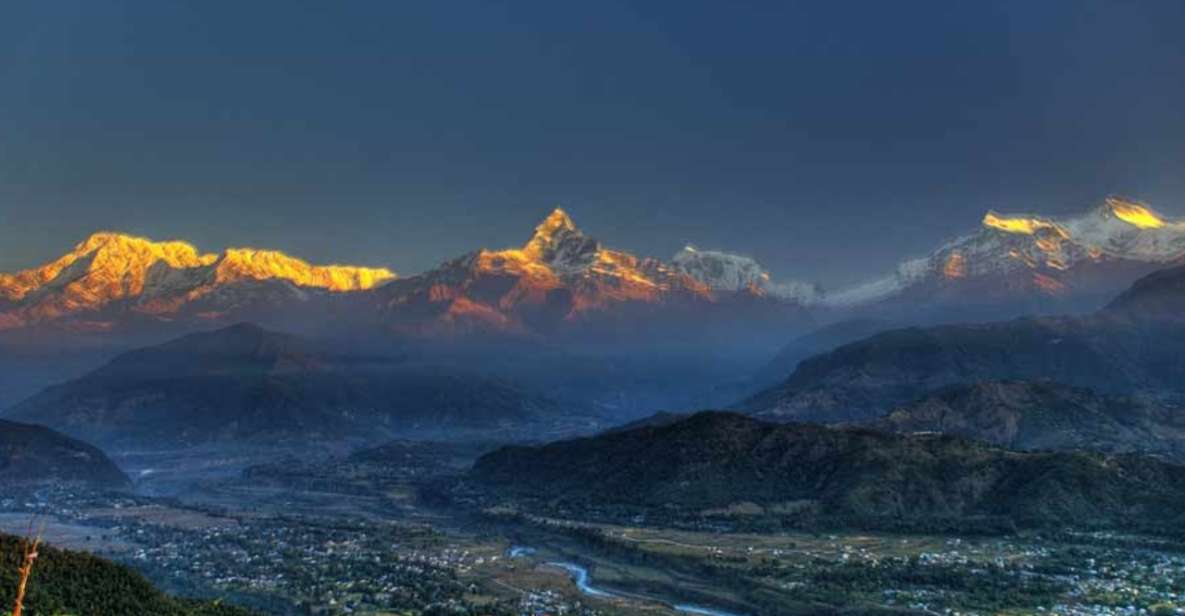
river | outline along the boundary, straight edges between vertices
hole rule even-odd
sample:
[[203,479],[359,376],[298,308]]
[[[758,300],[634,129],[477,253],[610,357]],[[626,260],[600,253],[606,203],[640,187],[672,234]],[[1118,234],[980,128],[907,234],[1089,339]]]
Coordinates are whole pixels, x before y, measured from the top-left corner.
[[[577,564],[568,562],[547,562],[548,565],[561,568],[567,571],[580,591],[586,595],[601,598],[637,599],[634,597],[595,587],[591,583],[590,576],[587,568]],[[703,616],[743,616],[739,614],[693,604],[671,603],[659,600],[678,612]]]

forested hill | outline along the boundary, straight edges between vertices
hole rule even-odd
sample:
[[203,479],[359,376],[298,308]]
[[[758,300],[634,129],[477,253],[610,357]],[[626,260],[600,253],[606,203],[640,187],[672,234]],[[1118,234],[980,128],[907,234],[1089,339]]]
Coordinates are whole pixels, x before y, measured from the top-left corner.
[[[208,601],[199,601],[172,597],[158,590],[140,574],[129,568],[86,553],[70,551],[43,546],[39,552],[28,586],[24,607],[26,616],[54,616],[65,614],[84,616],[255,616],[249,610]],[[14,601],[23,549],[22,538],[0,534],[0,612],[6,613]]]
[[492,492],[499,501],[517,500],[527,507],[575,510],[592,507],[629,513],[705,515],[735,507],[757,505],[786,523],[883,524],[917,527],[943,520],[964,522],[982,518],[1005,518],[1018,525],[1132,526],[1138,523],[1181,524],[1180,502],[1185,501],[1185,468],[1150,458],[1075,452],[1015,452],[947,435],[897,435],[864,428],[770,423],[733,413],[702,412],[665,425],[641,427],[535,447],[505,447],[479,458],[469,476],[474,485]]

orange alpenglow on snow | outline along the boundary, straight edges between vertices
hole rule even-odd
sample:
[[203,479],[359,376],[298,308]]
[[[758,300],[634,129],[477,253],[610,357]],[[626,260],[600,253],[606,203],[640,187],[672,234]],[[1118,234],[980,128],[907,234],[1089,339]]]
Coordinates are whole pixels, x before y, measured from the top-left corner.
[[76,266],[85,268],[86,274],[63,286],[64,296],[62,309],[93,307],[114,299],[136,295],[142,292],[149,267],[161,261],[173,268],[191,268],[212,265],[218,258],[214,255],[202,255],[191,245],[180,241],[155,242],[142,238],[107,232],[94,234],[59,259],[39,267],[12,274],[0,274],[0,295],[12,301],[18,301],[35,291],[52,282],[69,269]]
[[[1115,218],[1140,229],[1157,229],[1169,226],[1180,226],[1180,223],[1172,223],[1167,221],[1159,214],[1146,205],[1133,201],[1117,197],[1110,197],[1105,200],[1106,208]],[[984,226],[1015,234],[1033,235],[1042,230],[1051,230],[1064,238],[1068,238],[1069,234],[1063,226],[1049,219],[1030,216],[1006,216],[990,210],[982,220]]]
[[1110,196],[1105,202],[1112,213],[1119,219],[1140,229],[1153,229],[1165,227],[1167,224],[1161,216],[1146,206],[1135,202]]
[[993,211],[988,211],[982,221],[985,226],[1016,234],[1032,235],[1043,229],[1052,229],[1065,236],[1065,232],[1057,224],[1045,219],[1035,217],[1013,216],[1003,216]]
[[[64,256],[42,266],[12,274],[0,274],[0,298],[13,302],[33,302],[0,319],[0,328],[16,326],[26,321],[51,319],[70,313],[97,309],[109,303],[142,295],[150,276],[161,265],[181,271],[213,267],[215,284],[246,280],[283,279],[298,285],[336,291],[366,290],[395,278],[390,270],[344,266],[313,266],[303,261],[275,252],[244,250],[229,250],[223,255],[201,253],[192,245],[179,241],[155,242],[145,238],[109,232],[100,232],[92,235]],[[56,286],[56,292],[44,295],[34,294],[48,285]],[[191,289],[194,296],[201,296],[200,289]]]
[[952,252],[944,264],[943,271],[944,276],[948,279],[956,279],[966,277],[966,263],[965,258],[960,252]]
[[579,233],[579,231],[569,216],[562,208],[556,207],[551,214],[538,225],[533,236],[522,249],[525,256],[532,260],[539,260],[544,258],[547,249],[553,245],[557,236],[562,232]]
[[1039,290],[1049,295],[1058,295],[1066,292],[1066,286],[1063,282],[1051,277],[1040,273],[1034,272],[1032,278],[1035,285]]
[[336,292],[344,292],[370,289],[396,278],[395,274],[388,269],[338,265],[316,266],[280,252],[245,248],[227,249],[216,268],[216,282],[227,283],[246,279],[259,280],[284,279],[300,286],[320,288]]
[[[1060,254],[1064,242],[1070,239],[1070,234],[1063,226],[1044,218],[1025,216],[1004,216],[990,210],[984,217],[983,226],[996,229],[1007,233],[1034,236],[1034,244],[1037,249],[1046,255],[1046,264],[1057,269],[1066,269],[1062,261]],[[1027,256],[1022,257],[1031,267],[1035,265],[1031,257]],[[1014,251],[1009,252],[1014,257],[1019,254]]]
[[559,234],[565,231],[578,236],[580,232],[572,221],[562,209],[557,208],[537,226],[533,235],[522,248],[497,250],[482,249],[476,254],[475,266],[479,271],[494,272],[504,272],[524,277],[535,284],[550,287],[558,286],[559,282],[555,274],[546,262],[549,249],[554,248]]
[[684,290],[709,298],[711,293],[706,286],[689,277],[667,271],[656,264],[627,253],[606,248],[583,234],[564,210],[557,207],[537,225],[531,237],[522,247],[502,250],[480,250],[472,263],[476,270],[484,273],[507,274],[517,277],[516,284],[490,304],[500,310],[509,310],[520,304],[540,304],[547,301],[549,291],[566,286],[572,291],[571,315],[625,301],[655,302],[675,284]]

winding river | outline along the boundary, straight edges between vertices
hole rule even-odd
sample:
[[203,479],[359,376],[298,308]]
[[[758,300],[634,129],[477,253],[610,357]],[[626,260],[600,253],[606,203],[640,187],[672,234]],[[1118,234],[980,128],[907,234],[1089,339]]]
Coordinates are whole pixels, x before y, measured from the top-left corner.
[[[592,597],[605,598],[636,599],[636,596],[630,596],[595,587],[591,583],[587,568],[577,564],[568,562],[549,562],[545,564],[566,570],[582,593]],[[698,605],[690,604],[674,604],[663,601],[677,612],[705,616],[743,616],[738,614]]]
[[602,598],[626,598],[628,597],[593,587],[589,581],[589,574],[587,568],[572,563],[564,562],[550,562],[546,564],[565,569],[570,575],[572,579],[582,593],[591,596]]

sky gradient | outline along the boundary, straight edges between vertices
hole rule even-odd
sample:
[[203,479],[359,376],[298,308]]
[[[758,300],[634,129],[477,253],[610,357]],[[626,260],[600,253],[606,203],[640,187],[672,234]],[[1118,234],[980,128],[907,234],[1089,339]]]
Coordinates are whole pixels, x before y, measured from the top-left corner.
[[755,255],[779,277],[818,281],[828,288],[870,278],[974,225],[988,208],[1061,214],[1087,208],[1109,193],[1133,195],[1174,216],[1185,214],[1185,2],[1115,2],[591,2],[114,2],[17,0],[0,13],[0,272],[26,267],[58,255],[94,230],[111,229],[164,239],[185,238],[207,251],[242,245],[281,249],[310,260],[387,266],[410,275],[473,248],[519,245],[554,205],[562,205],[586,231],[614,247],[666,257],[686,243]]

